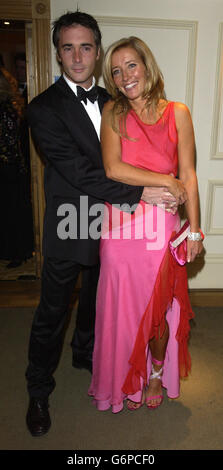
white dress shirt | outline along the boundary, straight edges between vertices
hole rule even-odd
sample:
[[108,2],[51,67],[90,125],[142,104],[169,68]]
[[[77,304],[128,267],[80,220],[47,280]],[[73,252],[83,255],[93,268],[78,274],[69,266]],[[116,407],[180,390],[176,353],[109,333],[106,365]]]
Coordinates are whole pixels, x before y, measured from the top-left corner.
[[[100,131],[101,119],[101,115],[97,99],[93,104],[88,98],[86,105],[82,100],[81,102],[89,116],[94,126],[99,139],[100,141]],[[76,84],[69,79],[64,72],[63,77],[71,89],[75,94],[77,97],[77,84]],[[86,91],[90,91],[93,86],[95,86],[95,79],[93,76],[93,80],[92,85],[89,89],[87,89],[83,87]]]

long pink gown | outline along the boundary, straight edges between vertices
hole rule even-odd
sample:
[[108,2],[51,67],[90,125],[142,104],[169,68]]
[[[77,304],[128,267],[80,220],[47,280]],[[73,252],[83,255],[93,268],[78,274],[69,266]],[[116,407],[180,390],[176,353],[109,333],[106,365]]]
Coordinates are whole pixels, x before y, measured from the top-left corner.
[[[114,413],[122,411],[124,399],[128,398],[136,402],[141,401],[143,387],[148,383],[151,370],[151,356],[148,344],[150,339],[164,332],[166,315],[170,333],[165,358],[162,384],[171,399],[179,396],[180,376],[187,376],[190,369],[190,357],[187,347],[190,327],[188,322],[193,316],[188,295],[186,267],[178,265],[170,253],[168,242],[172,234],[178,231],[180,227],[179,214],[173,215],[164,211],[163,208],[146,204],[142,200],[133,215],[129,215],[107,204],[104,217],[100,251],[101,266],[97,297],[95,336],[95,343],[93,355],[93,373],[90,387],[88,392],[98,410],[108,410],[111,406]],[[153,125],[144,124],[133,110],[129,112],[126,124],[127,134],[131,139],[122,138],[122,160],[137,167],[167,174],[172,172],[175,176],[178,170],[177,137],[173,102],[169,102],[161,118]]]

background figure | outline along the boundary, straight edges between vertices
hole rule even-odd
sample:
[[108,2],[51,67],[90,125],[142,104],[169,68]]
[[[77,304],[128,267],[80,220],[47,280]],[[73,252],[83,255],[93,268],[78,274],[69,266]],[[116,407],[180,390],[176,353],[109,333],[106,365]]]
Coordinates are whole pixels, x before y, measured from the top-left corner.
[[30,185],[28,175],[27,167],[21,145],[21,125],[24,114],[24,101],[18,92],[17,81],[6,69],[0,68],[0,100],[1,104],[0,111],[0,200],[2,220],[0,238],[0,259],[12,260],[6,267],[11,268],[19,266],[22,262],[32,255],[33,245],[32,211],[30,199]]
[[18,82],[18,88],[25,101],[26,106],[27,104],[27,82],[26,63],[26,57],[25,53],[21,52],[16,54],[14,59],[15,65],[15,75]]
[[28,184],[27,189],[30,200],[31,200],[31,195],[30,191],[31,183],[30,157],[29,134],[29,128],[27,118],[28,93],[27,86],[26,58],[25,53],[21,52],[16,54],[14,59],[15,65],[15,74],[18,84],[18,89],[24,101],[24,112],[21,120],[20,127],[20,132],[21,150],[23,154],[25,160],[25,164],[27,169],[27,182]]
[[[186,266],[180,266],[172,256],[168,244],[171,236],[180,229],[180,215],[165,212],[159,207],[141,201],[133,216],[123,219],[119,210],[107,205],[104,218],[100,248],[101,267],[97,294],[95,340],[93,356],[93,372],[89,395],[93,396],[95,404],[99,410],[108,410],[111,406],[114,413],[121,411],[126,399],[128,409],[135,410],[145,404],[152,410],[161,405],[163,399],[162,384],[166,389],[169,397],[174,398],[179,395],[179,376],[187,376],[190,369],[190,358],[187,348],[189,332],[189,320],[193,316],[188,295]],[[159,185],[168,187],[184,185],[187,192],[185,206],[194,238],[187,241],[187,259],[191,262],[202,249],[201,236],[199,229],[199,210],[197,180],[194,167],[194,138],[192,122],[189,111],[185,105],[167,101],[164,96],[164,84],[162,75],[152,53],[145,43],[138,38],[132,37],[115,42],[106,52],[104,64],[104,78],[107,89],[113,100],[105,104],[102,117],[101,138],[103,161],[107,177],[130,184],[153,185],[155,180]]]

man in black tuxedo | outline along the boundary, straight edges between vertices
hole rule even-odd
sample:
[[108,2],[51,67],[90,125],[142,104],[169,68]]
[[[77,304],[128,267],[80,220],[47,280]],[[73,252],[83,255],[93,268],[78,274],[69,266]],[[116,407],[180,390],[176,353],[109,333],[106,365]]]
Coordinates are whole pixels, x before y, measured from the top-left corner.
[[47,432],[51,424],[48,408],[48,397],[56,385],[53,376],[59,360],[62,346],[64,326],[67,316],[68,305],[80,271],[82,271],[82,286],[80,294],[76,328],[72,342],[73,356],[73,365],[90,369],[93,341],[96,290],[99,268],[99,244],[100,232],[88,234],[93,222],[97,222],[98,214],[92,215],[96,205],[107,201],[114,204],[121,204],[123,210],[127,211],[142,198],[147,202],[162,202],[162,189],[153,201],[153,193],[146,188],[130,186],[107,179],[102,164],[99,136],[100,128],[100,114],[104,104],[109,98],[106,90],[95,85],[93,74],[100,52],[101,34],[95,19],[88,14],[76,12],[65,14],[54,23],[53,40],[63,72],[58,81],[34,99],[28,107],[28,116],[33,137],[46,162],[45,171],[45,189],[46,205],[43,240],[44,261],[42,273],[42,286],[40,303],[35,314],[31,332],[29,351],[29,364],[26,372],[30,401],[26,421],[32,436],[40,436]]

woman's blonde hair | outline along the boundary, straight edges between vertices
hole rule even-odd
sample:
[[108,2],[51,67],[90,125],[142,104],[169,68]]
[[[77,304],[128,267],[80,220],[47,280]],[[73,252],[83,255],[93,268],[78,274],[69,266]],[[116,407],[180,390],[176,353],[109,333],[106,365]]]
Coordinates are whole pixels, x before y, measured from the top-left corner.
[[117,128],[117,117],[120,116],[118,120],[121,125],[121,135],[126,135],[126,118],[131,106],[127,98],[119,91],[114,82],[112,71],[112,57],[115,51],[128,47],[134,49],[138,54],[146,68],[146,84],[144,92],[144,97],[146,102],[145,107],[149,108],[151,106],[155,112],[158,103],[161,98],[165,99],[164,88],[164,82],[162,73],[151,51],[144,41],[136,37],[132,36],[128,38],[123,38],[113,43],[106,52],[103,65],[103,75],[105,86],[111,97],[114,101],[114,105],[111,111],[112,128],[120,134],[120,129]]

